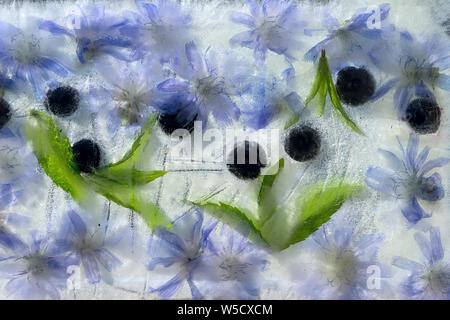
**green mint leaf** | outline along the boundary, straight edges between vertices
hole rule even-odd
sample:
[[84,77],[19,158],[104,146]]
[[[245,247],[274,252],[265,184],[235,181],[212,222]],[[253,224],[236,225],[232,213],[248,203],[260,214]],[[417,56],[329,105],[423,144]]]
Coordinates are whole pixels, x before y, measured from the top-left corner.
[[157,118],[157,114],[153,113],[145,123],[143,124],[140,135],[138,137],[134,142],[131,148],[124,156],[121,160],[115,163],[109,165],[101,169],[108,168],[113,175],[117,171],[121,171],[125,169],[123,168],[131,169],[135,168],[138,163],[146,159],[141,159],[141,157],[147,144],[152,136],[153,127],[155,126]]
[[[260,232],[260,228],[257,221],[248,217],[252,217],[251,213],[230,204],[225,203],[220,201],[216,202],[210,201],[190,201],[193,205],[206,210],[217,219],[222,221],[234,228],[242,229],[243,226],[247,226],[250,228],[248,238],[258,243],[265,244],[262,237]],[[236,231],[242,231],[241,229]]]
[[90,182],[95,191],[102,195],[106,198],[124,207],[137,212],[143,217],[149,227],[152,229],[159,225],[166,226],[170,224],[169,220],[163,212],[156,205],[149,201],[147,196],[140,186],[132,186],[116,182],[108,178],[93,174],[86,175],[86,180]]
[[344,121],[352,130],[361,135],[365,135],[364,134],[358,127],[350,118],[345,111],[341,103],[332,79],[331,74],[329,76],[328,82],[328,86],[330,94],[330,98],[335,109],[338,113],[343,119]]
[[73,199],[82,205],[87,204],[93,191],[98,193],[122,206],[140,213],[150,227],[153,228],[157,225],[168,225],[169,221],[156,205],[148,201],[146,196],[139,186],[148,183],[165,174],[165,171],[141,171],[134,169],[134,164],[139,157],[148,140],[151,128],[154,123],[155,117],[151,117],[144,127],[142,132],[133,145],[131,149],[122,160],[117,163],[104,167],[93,173],[81,175],[79,170],[74,160],[72,149],[68,139],[57,126],[53,118],[44,112],[32,111],[29,118],[25,124],[25,136],[30,143],[34,153],[43,169],[55,184],[71,195]]
[[334,213],[337,212],[344,202],[348,199],[358,194],[362,188],[360,184],[345,182],[344,179],[336,179],[330,182],[319,182],[311,185],[300,191],[297,191],[293,201],[291,201],[274,210],[274,214],[264,224],[261,230],[262,237],[274,248],[280,250],[285,249],[291,245],[304,240],[320,227],[323,223],[327,222]]
[[52,180],[56,185],[71,195],[74,200],[84,203],[87,201],[90,195],[90,189],[80,174],[80,172],[74,160],[71,146],[67,138],[56,125],[52,117],[44,112],[32,111],[25,124],[25,134],[39,163],[45,172]]
[[284,167],[284,158],[281,158],[278,162],[278,163],[273,166],[269,169],[269,173],[265,175],[261,175],[257,178],[261,181],[261,185],[260,190],[258,196],[258,203],[260,206],[263,202],[267,193],[269,192],[276,178],[281,171]]
[[359,134],[364,135],[364,134],[358,127],[350,118],[343,107],[338,96],[337,92],[332,79],[331,72],[329,68],[328,61],[325,54],[325,50],[322,50],[321,56],[319,60],[316,74],[314,82],[309,94],[305,102],[307,104],[311,101],[318,95],[317,100],[317,105],[318,115],[321,116],[323,115],[326,103],[326,97],[328,93],[333,106],[338,113],[347,125],[354,131]]

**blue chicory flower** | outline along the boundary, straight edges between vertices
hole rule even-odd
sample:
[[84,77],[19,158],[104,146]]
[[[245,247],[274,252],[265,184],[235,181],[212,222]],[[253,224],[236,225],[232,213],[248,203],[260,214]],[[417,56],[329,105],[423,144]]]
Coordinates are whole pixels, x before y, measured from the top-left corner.
[[199,112],[198,119],[204,122],[204,128],[210,112],[219,123],[229,124],[233,120],[238,119],[240,112],[238,108],[231,98],[232,95],[237,94],[246,86],[241,83],[248,79],[238,75],[240,68],[235,68],[239,71],[223,70],[220,67],[215,55],[208,50],[203,58],[198,51],[196,45],[192,42],[185,44],[185,52],[187,60],[181,59],[178,56],[171,60],[169,67],[178,77],[168,79],[157,85],[158,90],[167,93],[173,93],[179,95],[187,95],[198,107]]
[[450,300],[450,265],[444,261],[444,250],[442,246],[439,229],[432,226],[429,231],[430,235],[430,241],[421,233],[416,233],[414,237],[425,259],[422,263],[417,262],[401,257],[394,257],[392,264],[397,267],[409,271],[410,273],[406,280],[401,285],[402,292],[407,296],[420,299],[437,299]]
[[212,231],[216,226],[217,222],[209,222],[204,224],[204,220],[203,213],[197,209],[191,209],[182,215],[173,222],[171,231],[164,228],[157,228],[155,231],[155,237],[151,240],[149,248],[151,258],[148,264],[149,270],[153,270],[159,265],[169,269],[175,273],[173,277],[165,283],[155,288],[151,288],[149,292],[158,292],[159,296],[164,299],[170,299],[180,287],[184,281],[187,281],[194,299],[201,299],[203,297],[193,280],[194,276],[198,271],[203,258],[203,253],[206,247],[208,237]]
[[353,228],[348,226],[342,226],[333,221],[324,225],[312,235],[312,245],[316,255],[318,255],[320,263],[318,267],[314,269],[313,281],[306,281],[306,292],[315,298],[326,299],[373,299],[376,293],[380,293],[383,288],[381,282],[379,288],[368,288],[369,267],[377,267],[379,271],[380,280],[389,276],[385,267],[377,262],[377,254],[379,246],[383,239],[383,235],[376,233],[366,235],[357,240],[356,239]]
[[450,47],[447,41],[443,41],[439,34],[433,35],[420,41],[415,39],[407,32],[398,32],[392,38],[389,44],[389,51],[383,46],[373,49],[370,56],[374,64],[380,69],[393,76],[382,85],[378,89],[372,98],[373,101],[379,99],[392,89],[394,89],[394,102],[397,112],[398,117],[404,121],[406,118],[406,111],[408,104],[414,96],[434,99],[433,90],[437,87],[450,92],[450,76],[443,73],[450,68]]
[[116,232],[117,237],[107,237],[108,221],[103,224],[95,224],[95,230],[91,233],[86,224],[77,212],[69,210],[62,224],[60,232],[51,243],[53,251],[65,256],[64,260],[66,265],[82,265],[87,282],[94,285],[102,280],[104,271],[110,272],[115,268],[119,267],[122,263],[119,259],[110,249],[122,240],[123,232]]
[[230,44],[245,47],[253,50],[255,61],[259,64],[263,63],[266,59],[267,51],[271,51],[279,55],[283,55],[289,63],[295,60],[295,53],[302,45],[301,37],[305,34],[305,29],[307,22],[303,19],[303,15],[297,6],[292,1],[288,0],[277,1],[273,0],[265,0],[260,6],[256,0],[245,0],[250,10],[250,14],[238,12],[231,12],[230,19],[232,22],[246,26],[249,30],[238,33],[230,39]]
[[4,288],[7,295],[13,296],[23,299],[60,299],[60,290],[66,288],[66,281],[70,275],[66,271],[67,267],[62,258],[48,249],[48,241],[37,232],[33,231],[31,243],[27,245],[20,240],[13,252],[4,257],[0,257],[0,276],[9,279]]
[[216,231],[211,234],[207,241],[207,249],[204,254],[204,258],[202,263],[199,267],[199,271],[195,273],[194,280],[198,281],[200,290],[209,299],[259,299],[262,280],[262,273],[265,269],[268,262],[268,252],[264,249],[259,247],[248,240],[249,228],[241,234],[235,231],[225,224],[222,224]]
[[[29,218],[25,216],[16,213],[8,212],[2,211],[4,212],[0,212],[0,246],[7,249],[14,250],[21,247],[23,244],[19,237],[14,233],[10,230],[9,226],[19,227],[25,225],[29,222]],[[2,202],[4,199],[3,192],[4,186],[0,186],[0,193],[2,197]],[[5,209],[0,207],[0,211]]]
[[129,23],[128,19],[117,17],[105,12],[105,7],[99,3],[98,5],[76,6],[78,12],[69,16],[67,20],[71,25],[69,29],[54,22],[49,20],[41,22],[40,29],[45,30],[55,35],[68,37],[77,43],[76,53],[79,60],[83,64],[104,55],[108,55],[120,60],[128,61],[133,60],[132,53],[134,49],[132,40],[127,37],[120,34],[119,29]]
[[[69,63],[60,49],[65,45],[62,41],[56,41],[51,42],[38,28],[39,21],[31,17],[22,30],[10,24],[4,22],[0,22],[0,63],[4,69],[6,82],[1,81],[9,87],[13,85],[22,91],[27,92],[28,87],[31,87],[35,97],[40,98],[45,94],[45,87],[47,82],[55,78],[55,76],[64,77],[68,76],[69,72],[68,67]],[[9,82],[10,79],[13,83]]]
[[402,205],[401,210],[405,218],[413,225],[425,218],[430,217],[430,214],[426,213],[417,200],[434,202],[440,200],[444,197],[444,191],[441,180],[441,176],[437,172],[427,177],[425,175],[435,168],[445,166],[450,160],[449,158],[442,157],[426,161],[430,149],[427,145],[417,156],[419,143],[419,136],[411,133],[406,150],[397,138],[402,155],[402,159],[390,151],[379,149],[380,152],[390,165],[391,169],[385,169],[378,167],[370,166],[366,173],[366,184],[373,189],[402,200]]
[[250,90],[249,94],[243,96],[245,101],[241,103],[241,119],[245,125],[253,129],[260,129],[265,127],[282,111],[283,105],[286,105],[290,111],[297,115],[304,109],[304,103],[300,96],[296,93],[293,85],[295,80],[295,71],[292,67],[283,71],[280,78],[267,75],[255,76]]
[[101,112],[108,121],[108,130],[111,132],[117,131],[118,127],[123,124],[136,125],[141,123],[155,108],[161,95],[156,88],[156,84],[164,79],[162,73],[157,71],[162,69],[159,62],[151,59],[143,59],[138,61],[126,63],[119,63],[106,60],[96,65],[103,78],[107,82],[105,86],[91,88],[89,94],[91,98],[91,105],[97,112]]
[[24,140],[21,133],[12,128],[5,127],[0,130],[0,211],[16,203],[27,191],[36,186],[42,176],[38,173],[38,163],[31,149]]
[[[326,51],[328,62],[333,73],[341,69],[344,63],[348,62],[365,65],[370,61],[369,54],[373,47],[378,47],[393,31],[394,27],[386,22],[390,9],[390,5],[386,3],[380,5],[376,8],[359,8],[351,18],[342,25],[336,19],[328,13],[322,14],[322,24],[328,31],[326,38],[315,45],[304,55],[305,60],[316,62],[319,60],[322,50]],[[379,21],[373,21],[374,18],[379,19]],[[372,25],[372,23],[378,23],[378,25]],[[375,12],[378,11],[379,15]]]
[[120,28],[121,34],[128,36],[135,42],[136,48],[135,54],[137,58],[141,58],[149,54],[156,59],[166,63],[175,53],[184,51],[184,45],[193,39],[192,32],[192,20],[190,16],[176,1],[158,0],[152,3],[136,0],[135,2],[139,13],[127,12],[132,22]]

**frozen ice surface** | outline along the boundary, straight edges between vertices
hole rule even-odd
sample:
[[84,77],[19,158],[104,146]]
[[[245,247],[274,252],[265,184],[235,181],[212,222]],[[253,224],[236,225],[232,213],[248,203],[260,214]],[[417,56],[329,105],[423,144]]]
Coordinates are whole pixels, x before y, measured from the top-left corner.
[[[336,176],[362,179],[369,165],[385,166],[384,161],[377,151],[380,148],[398,152],[396,135],[405,146],[410,130],[405,123],[397,120],[391,92],[378,101],[346,110],[366,135],[364,139],[347,128],[333,112],[329,100],[323,118],[318,118],[313,107],[304,113],[299,121],[318,129],[322,137],[321,153],[312,163],[301,163],[288,161],[279,178],[283,183],[278,185],[277,195],[282,199],[297,183],[300,188],[314,182]],[[161,130],[157,129],[148,150],[148,169],[161,169],[174,171],[148,185],[148,197],[160,205],[171,218],[176,218],[191,207],[183,199],[197,197],[225,187],[219,198],[228,199],[233,198],[238,205],[254,211],[257,183],[241,181],[228,172],[224,163],[195,163],[171,161],[167,154],[171,141]],[[150,232],[138,214],[112,203],[109,210],[119,226],[127,224],[133,233],[135,252],[121,258],[123,265],[112,272],[110,281],[91,285],[84,283],[80,287],[62,292],[63,299],[157,299],[157,293],[147,293],[150,276],[146,268],[145,249]],[[400,255],[420,262],[421,253],[412,237],[416,229],[408,229],[405,220],[394,202],[367,188],[362,198],[347,201],[337,214],[355,228],[355,238],[377,231],[384,233],[385,239],[378,256],[380,262],[390,265],[393,256]],[[444,0],[340,1],[312,1],[299,1],[303,9],[313,14],[319,10],[327,10],[342,22],[357,8],[387,2],[391,4],[390,21],[416,35],[426,32],[448,33],[449,2]],[[240,1],[185,1],[181,4],[191,10],[196,44],[202,53],[209,47],[217,51],[229,49],[229,38],[244,29],[228,20],[228,12],[246,10]],[[302,271],[315,270],[315,258],[305,247],[304,243],[299,243],[279,253],[272,254],[262,287],[261,299],[300,299],[305,297],[299,288],[290,284],[301,282],[304,277]],[[101,145],[105,163],[118,160],[129,148],[139,130],[120,129],[112,140],[106,119],[99,117],[95,118],[88,108],[87,96],[85,92],[80,109],[73,116],[59,121],[72,144],[82,138],[93,138]],[[54,185],[44,174],[39,184],[28,190],[25,199],[10,209],[32,218],[31,226],[44,232],[56,232],[60,219],[73,204],[68,195]],[[0,13],[0,20],[18,25],[30,16],[53,19],[58,16],[63,17],[73,4],[73,1],[56,2],[41,3],[4,4]],[[448,107],[450,93],[438,89],[435,94],[443,109],[439,134],[420,136],[420,149],[427,145],[431,147],[429,158],[448,156],[450,152],[449,137],[450,131]],[[443,200],[424,204],[426,212],[433,212],[433,225],[441,226],[441,236],[444,247],[450,248],[450,234],[446,227],[450,222],[449,208],[450,200],[448,194]],[[314,80],[315,66],[300,58],[293,63],[297,76],[296,91],[304,100]],[[90,83],[99,84],[103,81],[86,65],[73,76],[62,81],[78,88],[87,88]],[[35,101],[31,95],[26,97],[7,93],[6,98],[10,101],[16,115],[22,115],[31,108],[44,109],[41,101]],[[288,67],[283,58],[269,53],[267,60],[267,70],[277,76]],[[99,196],[91,214],[100,222],[108,212],[108,201]],[[104,1],[106,7],[114,11],[134,10],[134,1]],[[305,37],[304,52],[324,37],[323,33],[313,33],[313,37]],[[450,188],[449,169],[439,169],[447,195]],[[175,299],[190,297],[189,287],[185,286],[174,295]],[[395,287],[405,274],[394,270],[390,283]],[[236,48],[237,55],[252,59],[252,50]],[[64,49],[76,65],[73,44],[68,43]],[[266,128],[282,128],[282,120],[276,120]],[[391,290],[387,298],[401,298],[399,290]],[[378,85],[386,75],[374,74]],[[0,153],[0,165],[9,160]],[[27,236],[30,229],[20,229],[23,236]],[[289,158],[280,147],[280,156]],[[5,298],[4,292],[0,290],[0,298]],[[0,279],[0,287],[7,281]],[[209,125],[218,127],[212,120]],[[18,131],[20,126],[14,121]]]

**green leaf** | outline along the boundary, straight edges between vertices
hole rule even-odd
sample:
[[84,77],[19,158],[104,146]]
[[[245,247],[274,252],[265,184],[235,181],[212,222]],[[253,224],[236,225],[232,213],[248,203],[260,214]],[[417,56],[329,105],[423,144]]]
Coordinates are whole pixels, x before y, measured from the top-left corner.
[[332,103],[335,109],[347,125],[358,134],[365,135],[350,118],[343,107],[338,96],[336,89],[333,82],[327,59],[325,54],[325,50],[322,50],[321,56],[319,60],[316,74],[314,82],[309,94],[305,102],[307,104],[311,101],[318,95],[317,100],[317,107],[318,115],[321,116],[323,115],[326,103],[326,98],[328,92]]
[[55,184],[71,195],[74,200],[84,203],[90,197],[90,190],[84,179],[81,177],[80,172],[74,160],[71,146],[67,138],[56,125],[52,117],[44,112],[32,111],[25,124],[25,135],[31,146],[33,151],[46,174],[50,177]]
[[112,174],[118,171],[124,171],[124,169],[131,169],[135,168],[137,162],[141,161],[141,156],[146,146],[152,135],[153,129],[156,123],[157,118],[157,114],[153,113],[145,123],[143,124],[140,135],[138,137],[134,142],[131,148],[124,156],[121,160],[115,163],[111,164],[99,169],[100,170],[108,168]]
[[261,175],[257,178],[261,181],[261,185],[260,190],[258,196],[258,203],[260,206],[263,202],[267,193],[271,188],[276,178],[281,171],[284,167],[284,158],[281,158],[278,162],[278,163],[273,166],[268,170],[271,174]]
[[168,172],[163,170],[145,171],[141,171],[136,169],[120,168],[115,168],[113,171],[108,168],[102,168],[90,174],[104,179],[108,179],[112,182],[124,185],[131,186],[137,186],[146,184],[166,174]]
[[262,237],[275,249],[282,250],[297,242],[304,240],[320,227],[323,223],[327,222],[330,218],[342,205],[346,200],[358,194],[363,186],[359,184],[344,182],[344,179],[336,179],[330,182],[318,182],[307,187],[299,193],[297,190],[293,203],[284,204],[280,207],[275,209],[270,219],[265,222],[261,230]]
[[51,116],[42,112],[32,111],[25,125],[25,134],[42,168],[55,184],[71,195],[73,199],[82,205],[86,204],[94,191],[117,204],[135,211],[141,214],[152,229],[157,225],[169,225],[168,220],[156,205],[148,201],[143,191],[139,187],[167,173],[166,171],[140,171],[133,168],[150,136],[150,132],[155,120],[154,115],[144,126],[143,131],[134,143],[130,151],[117,163],[103,167],[90,174],[81,175],[73,156],[71,145]]
[[170,224],[169,220],[163,212],[154,204],[148,200],[146,195],[141,187],[128,185],[116,182],[108,178],[91,174],[86,176],[86,180],[90,182],[95,191],[99,193],[108,199],[124,207],[137,212],[142,216],[150,228],[152,229],[159,225],[167,226]]
[[332,79],[331,74],[329,76],[328,82],[328,86],[330,94],[330,98],[334,107],[344,120],[344,121],[352,130],[361,135],[365,135],[364,134],[358,127],[350,118],[345,111],[341,103],[336,90]]
[[189,201],[194,205],[200,208],[208,210],[208,212],[218,219],[225,222],[232,227],[240,229],[244,226],[248,226],[250,228],[248,238],[256,242],[265,243],[261,235],[257,222],[249,218],[253,215],[244,210],[229,204],[220,201],[216,202],[210,201]]
[[324,77],[323,72],[323,63],[322,58],[319,58],[319,63],[317,67],[316,78],[315,76],[314,81],[310,91],[309,92],[308,96],[305,101],[305,105],[309,104],[314,98],[317,94],[322,85],[323,82],[326,81],[326,77]]

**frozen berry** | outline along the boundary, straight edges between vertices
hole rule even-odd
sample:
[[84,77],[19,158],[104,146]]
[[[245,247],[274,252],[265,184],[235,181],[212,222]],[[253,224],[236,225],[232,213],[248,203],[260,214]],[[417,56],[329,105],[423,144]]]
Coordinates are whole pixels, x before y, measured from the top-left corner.
[[320,150],[321,142],[320,133],[319,135],[318,131],[308,126],[302,126],[300,127],[295,127],[289,131],[285,138],[284,147],[287,154],[293,159],[300,162],[307,161],[312,159],[316,157]]
[[167,135],[171,135],[175,130],[180,129],[184,129],[192,132],[194,128],[194,122],[198,119],[196,114],[192,120],[183,119],[179,115],[179,113],[171,114],[165,113],[161,113],[159,116],[158,121],[162,129]]
[[439,107],[437,103],[433,99],[427,98],[419,98],[410,102],[407,107],[406,112],[405,119],[408,123],[416,132],[420,134],[424,134],[435,133],[438,129],[440,125],[440,120],[441,112]]
[[80,99],[79,94],[77,90],[69,86],[62,86],[52,90],[47,91],[47,97],[45,103],[46,108],[51,112],[56,115],[62,117],[66,117],[72,115],[78,108]]
[[336,85],[337,92],[342,102],[351,106],[357,106],[366,103],[371,98],[375,91],[375,81],[373,77],[366,69],[362,68],[350,67],[346,67],[338,72],[337,78]]
[[199,118],[198,112],[192,110],[196,110],[196,106],[194,102],[190,99],[182,95],[174,95],[169,98],[161,104],[159,108],[161,111],[158,120],[161,128],[167,135],[171,135],[175,130],[180,129],[184,129],[190,132],[194,129],[194,122]]
[[85,172],[87,173],[91,172],[99,166],[100,162],[100,149],[97,143],[93,142],[92,140],[86,139],[82,139],[74,144],[72,147],[73,152],[75,161],[77,165],[81,172]]
[[227,158],[227,167],[230,172],[237,177],[241,179],[256,179],[260,175],[261,169],[266,166],[266,156],[264,151],[260,145],[254,142],[250,142],[246,140],[246,141],[235,146],[233,152],[230,153]]
[[11,118],[11,110],[10,106],[8,102],[2,98],[0,98],[0,129],[1,129],[8,123]]

